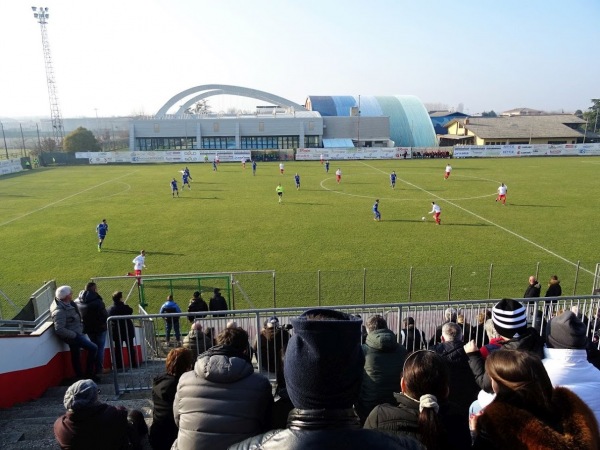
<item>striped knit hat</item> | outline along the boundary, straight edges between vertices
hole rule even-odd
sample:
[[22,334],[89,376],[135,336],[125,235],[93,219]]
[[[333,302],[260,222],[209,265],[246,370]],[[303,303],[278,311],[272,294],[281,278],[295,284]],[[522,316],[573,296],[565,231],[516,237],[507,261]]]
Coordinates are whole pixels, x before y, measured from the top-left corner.
[[492,308],[492,318],[495,330],[503,337],[511,339],[523,334],[527,330],[526,309],[521,303],[512,299],[504,298]]

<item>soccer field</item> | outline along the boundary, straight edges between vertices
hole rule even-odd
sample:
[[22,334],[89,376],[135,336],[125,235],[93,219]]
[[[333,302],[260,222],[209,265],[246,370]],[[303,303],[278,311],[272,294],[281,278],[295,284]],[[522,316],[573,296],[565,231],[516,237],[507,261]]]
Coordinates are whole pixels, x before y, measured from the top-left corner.
[[[279,173],[279,162],[259,163],[255,177],[250,164],[222,163],[215,172],[210,164],[190,164],[192,190],[181,189],[181,165],[134,165],[55,167],[0,178],[0,289],[19,306],[46,280],[55,279],[61,284],[71,284],[77,292],[93,276],[121,276],[132,270],[131,260],[144,248],[147,253],[145,274],[276,270],[278,287],[285,294],[277,304],[285,307],[313,302],[318,269],[339,280],[325,292],[329,304],[347,304],[362,300],[363,269],[378,285],[367,294],[369,303],[406,301],[409,267],[413,267],[413,289],[421,288],[418,300],[445,300],[450,266],[453,271],[453,299],[474,299],[487,295],[487,279],[492,263],[495,279],[492,297],[521,296],[539,261],[542,285],[555,272],[561,279],[565,296],[575,289],[575,265],[580,261],[577,294],[590,294],[593,270],[600,259],[600,246],[595,215],[600,211],[599,182],[600,158],[576,157],[568,158],[546,158],[451,160],[453,171],[448,181],[442,176],[448,160],[332,161],[328,174],[319,162],[285,162],[284,176]],[[97,252],[95,226],[105,217],[110,227],[102,253]],[[428,213],[434,200],[442,207],[442,225],[437,227]],[[497,188],[503,181],[508,187],[507,206],[495,202]],[[180,198],[172,198],[169,182],[174,176],[180,184]],[[374,221],[371,207],[378,197],[383,221]],[[270,306],[270,298],[253,298],[253,306]],[[283,202],[279,204],[275,189],[280,181],[284,187]],[[390,187],[389,175],[393,169],[398,176],[395,190]],[[301,189],[295,189],[294,173],[301,176]],[[343,173],[340,185],[336,183],[335,172],[339,167]],[[177,301],[184,307],[190,297],[187,293]],[[108,303],[111,294],[99,288]]]

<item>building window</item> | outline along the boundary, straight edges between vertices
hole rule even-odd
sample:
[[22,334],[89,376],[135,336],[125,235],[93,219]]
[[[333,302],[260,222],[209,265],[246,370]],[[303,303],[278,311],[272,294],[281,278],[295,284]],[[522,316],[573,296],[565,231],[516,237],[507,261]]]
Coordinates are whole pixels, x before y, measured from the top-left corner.
[[235,137],[203,137],[202,140],[202,149],[235,149]]
[[319,136],[310,136],[306,135],[304,139],[304,147],[307,148],[320,148],[321,146],[320,140]]
[[241,137],[240,144],[241,149],[280,149],[297,148],[299,145],[299,140],[298,136],[245,136]]

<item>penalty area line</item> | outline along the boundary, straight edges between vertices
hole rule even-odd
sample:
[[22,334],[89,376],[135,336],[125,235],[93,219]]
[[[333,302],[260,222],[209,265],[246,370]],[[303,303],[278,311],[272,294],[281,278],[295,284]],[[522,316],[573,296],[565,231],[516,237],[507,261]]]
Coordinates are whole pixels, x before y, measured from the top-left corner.
[[115,181],[120,179],[131,175],[137,171],[132,172],[110,180],[106,181],[73,194],[56,201],[43,206],[42,207],[24,214],[8,221],[0,223],[0,227],[4,226],[33,214],[44,210],[48,208],[70,199],[76,196],[97,188],[104,185]]

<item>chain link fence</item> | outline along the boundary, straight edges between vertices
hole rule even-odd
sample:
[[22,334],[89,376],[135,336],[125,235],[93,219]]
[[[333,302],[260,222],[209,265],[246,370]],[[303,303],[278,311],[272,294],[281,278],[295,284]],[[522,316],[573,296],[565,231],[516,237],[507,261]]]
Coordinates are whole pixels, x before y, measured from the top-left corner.
[[[168,294],[173,294],[175,300],[184,311],[193,292],[199,289],[207,303],[215,287],[220,288],[231,309],[244,309],[305,306],[326,306],[431,301],[474,300],[506,297],[521,298],[527,287],[529,275],[535,275],[541,284],[543,297],[550,276],[558,274],[564,295],[591,295],[599,285],[600,274],[596,263],[583,265],[558,261],[530,264],[475,264],[471,265],[402,267],[384,269],[368,268],[356,270],[326,270],[287,272],[264,271],[197,274],[178,274],[143,276],[142,280],[163,279],[147,284],[142,293],[137,278],[128,276],[91,278],[98,284],[99,292],[109,306],[113,292],[122,291],[129,305],[142,304],[151,313],[157,313]],[[0,318],[13,319],[40,285],[34,282],[24,281],[0,287]],[[57,280],[57,284],[69,284],[77,294],[90,279]]]

